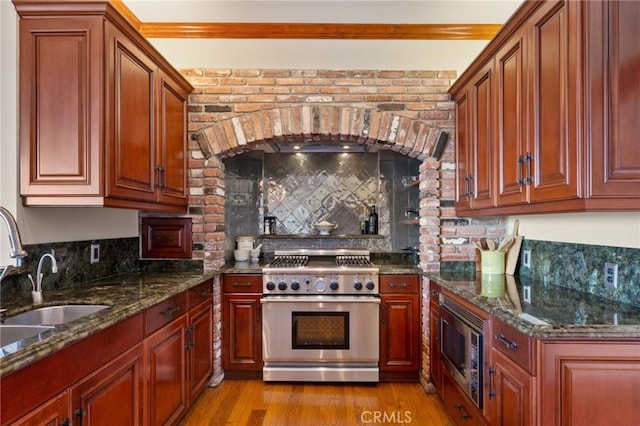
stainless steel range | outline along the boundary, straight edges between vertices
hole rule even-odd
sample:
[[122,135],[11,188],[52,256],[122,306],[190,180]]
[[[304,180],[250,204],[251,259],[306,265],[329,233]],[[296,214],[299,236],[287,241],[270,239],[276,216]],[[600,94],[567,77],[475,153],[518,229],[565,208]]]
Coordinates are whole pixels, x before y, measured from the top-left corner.
[[311,250],[277,251],[273,262],[263,268],[263,296],[261,300],[263,311],[263,381],[342,381],[377,382],[379,377],[379,317],[378,268],[372,264],[367,250]]

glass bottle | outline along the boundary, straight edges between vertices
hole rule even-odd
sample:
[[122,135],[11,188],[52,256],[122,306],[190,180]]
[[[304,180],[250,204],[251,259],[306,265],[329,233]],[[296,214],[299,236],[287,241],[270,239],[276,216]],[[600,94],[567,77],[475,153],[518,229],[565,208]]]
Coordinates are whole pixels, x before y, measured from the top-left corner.
[[378,234],[379,230],[378,214],[376,213],[376,209],[375,205],[373,205],[369,216],[369,228],[370,234]]

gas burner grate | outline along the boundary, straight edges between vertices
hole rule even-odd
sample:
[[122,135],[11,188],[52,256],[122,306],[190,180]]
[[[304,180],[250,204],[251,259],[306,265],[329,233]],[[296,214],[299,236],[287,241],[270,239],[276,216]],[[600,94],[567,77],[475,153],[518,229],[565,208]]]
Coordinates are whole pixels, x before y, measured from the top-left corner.
[[374,266],[370,261],[367,256],[353,255],[348,255],[344,256],[336,256],[336,265],[340,267],[369,267]]
[[308,255],[285,255],[276,257],[268,266],[271,267],[292,268],[303,267],[307,265],[308,261]]

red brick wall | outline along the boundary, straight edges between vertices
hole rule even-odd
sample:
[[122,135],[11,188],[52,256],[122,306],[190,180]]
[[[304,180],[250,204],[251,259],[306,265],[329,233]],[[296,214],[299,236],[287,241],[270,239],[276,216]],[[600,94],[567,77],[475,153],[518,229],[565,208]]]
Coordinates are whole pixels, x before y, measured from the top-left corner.
[[[453,203],[455,191],[454,122],[454,106],[446,92],[456,76],[455,71],[295,70],[229,69],[184,69],[180,71],[195,88],[189,100],[190,155],[189,159],[190,215],[193,219],[194,258],[204,259],[205,269],[217,268],[224,264],[224,172],[221,159],[244,152],[260,142],[273,140],[297,142],[321,138],[338,143],[344,140],[360,143],[373,143],[421,160],[420,173],[420,265],[426,271],[438,271],[440,262],[474,260],[475,251],[469,241],[471,237],[490,236],[504,233],[504,219],[472,219],[456,218]],[[423,292],[423,362],[421,376],[423,384],[428,383],[428,304],[426,288]],[[428,156],[441,130],[449,133],[449,141],[440,161]],[[220,367],[219,361],[214,376],[219,377]],[[219,315],[220,304],[215,308]]]

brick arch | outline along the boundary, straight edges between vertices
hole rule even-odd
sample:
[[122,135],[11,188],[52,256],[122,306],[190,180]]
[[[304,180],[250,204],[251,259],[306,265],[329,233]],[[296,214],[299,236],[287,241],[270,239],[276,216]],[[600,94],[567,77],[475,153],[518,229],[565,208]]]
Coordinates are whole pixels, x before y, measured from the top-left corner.
[[310,141],[317,141],[341,143],[350,142],[361,144],[375,144],[421,160],[430,157],[442,131],[421,120],[366,108],[346,107],[324,105],[310,106],[306,105],[271,109],[252,112],[218,121],[195,132],[194,137],[206,158],[214,156],[223,158],[247,151],[257,144],[264,142],[281,142],[302,143]]

